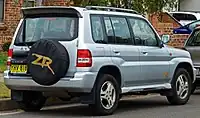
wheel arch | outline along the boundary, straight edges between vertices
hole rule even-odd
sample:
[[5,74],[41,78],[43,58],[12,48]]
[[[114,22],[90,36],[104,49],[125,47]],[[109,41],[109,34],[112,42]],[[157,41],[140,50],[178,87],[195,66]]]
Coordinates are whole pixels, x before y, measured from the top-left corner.
[[121,92],[121,88],[123,83],[122,81],[122,77],[120,69],[116,66],[114,65],[105,65],[107,66],[103,66],[99,69],[95,83],[95,85],[98,80],[101,73],[102,75],[102,73],[105,74],[109,74],[115,77],[115,78],[118,83],[120,88],[120,92]]
[[180,62],[176,67],[174,71],[173,76],[174,76],[176,72],[179,68],[183,68],[187,70],[190,75],[190,76],[192,80],[193,83],[194,79],[194,75],[195,76],[193,72],[193,66],[188,62]]

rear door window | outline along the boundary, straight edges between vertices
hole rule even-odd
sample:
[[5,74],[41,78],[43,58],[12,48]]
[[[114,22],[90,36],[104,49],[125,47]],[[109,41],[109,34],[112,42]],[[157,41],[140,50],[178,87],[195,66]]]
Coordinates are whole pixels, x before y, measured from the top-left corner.
[[122,17],[121,17],[114,16],[110,17],[113,28],[116,41],[116,44],[129,45],[133,45],[133,41],[131,35],[128,25],[126,18]]
[[128,24],[128,23],[125,17],[118,16],[100,15],[91,15],[91,29],[94,42],[99,43],[111,44],[126,45],[133,45],[133,41],[130,30]]
[[[69,17],[40,17],[38,18],[26,18],[23,23],[17,35],[17,37],[15,43],[18,44],[22,44],[23,42],[23,41],[28,44],[32,42],[35,42],[42,39],[46,39],[62,41],[70,41],[78,37],[78,18]],[[25,28],[25,32],[24,30]]]

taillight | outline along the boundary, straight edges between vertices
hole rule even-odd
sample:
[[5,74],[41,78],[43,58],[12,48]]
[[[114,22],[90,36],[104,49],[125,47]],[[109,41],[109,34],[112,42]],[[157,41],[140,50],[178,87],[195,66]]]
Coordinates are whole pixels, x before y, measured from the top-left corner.
[[77,62],[76,66],[79,67],[91,67],[92,65],[92,56],[91,52],[87,49],[78,49],[77,54]]
[[8,52],[8,57],[11,57],[12,58],[13,53],[13,49],[9,49]]
[[13,54],[13,49],[10,49],[9,48],[8,53],[7,66],[9,67],[11,65],[11,61]]

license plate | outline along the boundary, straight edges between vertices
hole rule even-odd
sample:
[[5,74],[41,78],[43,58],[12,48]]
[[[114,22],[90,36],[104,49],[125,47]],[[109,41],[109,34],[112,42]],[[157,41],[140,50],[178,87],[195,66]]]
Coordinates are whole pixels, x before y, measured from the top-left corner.
[[18,73],[22,74],[27,73],[27,65],[17,65],[13,64],[15,65],[11,65],[10,70],[11,73]]

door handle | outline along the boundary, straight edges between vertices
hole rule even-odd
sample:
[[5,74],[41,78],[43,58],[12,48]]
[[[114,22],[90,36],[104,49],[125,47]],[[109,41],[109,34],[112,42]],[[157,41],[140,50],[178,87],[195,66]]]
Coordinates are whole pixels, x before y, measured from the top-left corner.
[[113,50],[113,52],[116,53],[114,54],[119,56],[120,55],[120,51],[118,50]]
[[120,53],[120,51],[118,50],[113,50],[114,53]]
[[147,55],[149,53],[147,51],[143,51],[142,54]]

